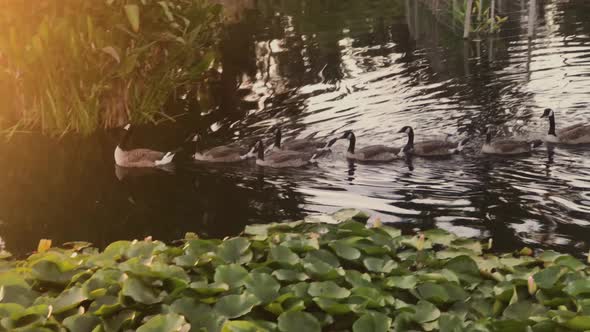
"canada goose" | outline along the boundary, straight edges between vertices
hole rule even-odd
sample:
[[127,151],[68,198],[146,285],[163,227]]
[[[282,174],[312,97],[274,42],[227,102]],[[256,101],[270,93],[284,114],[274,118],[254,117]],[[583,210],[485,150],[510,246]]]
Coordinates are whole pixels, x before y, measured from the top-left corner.
[[385,162],[397,159],[401,148],[391,147],[383,145],[375,145],[367,146],[357,149],[356,148],[356,138],[354,134],[351,130],[346,130],[341,137],[333,139],[328,145],[329,146],[333,145],[339,139],[349,139],[349,145],[347,153],[347,158],[352,160],[365,161],[372,161]]
[[296,139],[282,142],[282,132],[280,127],[275,128],[275,140],[273,150],[285,150],[294,151],[315,152],[315,151],[326,147],[326,143],[320,140],[314,138],[316,133],[314,133],[305,138],[300,139]]
[[225,163],[238,162],[249,158],[248,149],[237,144],[238,143],[234,143],[227,145],[219,146],[203,151],[199,150],[198,141],[200,140],[200,136],[196,133],[193,138],[193,141],[195,145],[195,153],[192,158],[199,161]]
[[486,128],[486,139],[481,151],[481,152],[485,154],[508,155],[513,155],[520,154],[529,153],[535,148],[543,144],[542,140],[536,140],[528,141],[524,140],[508,139],[499,139],[492,141],[493,130],[489,128]]
[[590,143],[590,124],[582,123],[578,123],[556,131],[556,127],[554,111],[552,109],[546,108],[541,118],[547,117],[549,120],[549,125],[550,125],[548,133],[545,139],[548,142],[556,143],[573,144],[583,144]]
[[264,145],[260,139],[255,145],[252,153],[257,154],[257,159],[256,161],[257,165],[276,168],[297,167],[305,166],[314,162],[315,153],[284,150],[271,151],[265,155],[264,150]]
[[123,167],[156,167],[170,164],[173,160],[175,154],[171,152],[163,153],[165,152],[156,151],[148,149],[129,149],[129,142],[133,130],[131,125],[127,124],[124,128],[124,133],[114,152],[114,157],[116,165]]
[[414,143],[414,133],[413,128],[409,126],[405,126],[397,133],[406,133],[408,136],[408,141],[400,154],[411,154],[419,156],[427,157],[448,156],[461,151],[468,139],[465,139],[459,142],[450,141],[448,138],[444,140],[430,140]]

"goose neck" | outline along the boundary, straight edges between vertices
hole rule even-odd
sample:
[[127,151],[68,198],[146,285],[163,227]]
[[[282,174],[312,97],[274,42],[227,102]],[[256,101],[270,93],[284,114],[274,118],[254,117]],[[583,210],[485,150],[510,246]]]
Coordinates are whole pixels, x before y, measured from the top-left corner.
[[414,145],[414,134],[413,130],[410,130],[408,133],[408,141],[404,149],[404,151],[408,151],[412,149]]
[[548,134],[551,135],[556,136],[556,128],[555,117],[552,113],[549,117],[549,123],[550,125]]
[[356,138],[354,134],[352,133],[351,132],[349,139],[349,145],[348,152],[352,154],[356,153],[355,152]]
[[282,134],[281,130],[279,128],[276,132],[275,139],[275,147],[279,149],[281,148]]
[[127,151],[129,149],[129,145],[131,134],[131,129],[126,129],[120,140],[118,145],[119,149],[123,151]]
[[264,147],[260,143],[257,153],[257,159],[260,160],[264,161]]

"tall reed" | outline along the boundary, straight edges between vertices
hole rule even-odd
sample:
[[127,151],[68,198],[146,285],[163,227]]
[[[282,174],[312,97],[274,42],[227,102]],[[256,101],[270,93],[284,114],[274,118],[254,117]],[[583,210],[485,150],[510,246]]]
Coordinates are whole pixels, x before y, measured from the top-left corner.
[[163,112],[162,107],[171,94],[178,88],[198,81],[216,58],[215,47],[219,30],[221,7],[201,0],[102,0],[98,1],[78,0],[49,1],[45,0],[5,0],[0,3],[0,64],[0,96],[5,101],[0,112],[0,128],[5,132],[27,129],[39,130],[51,134],[61,134],[68,131],[89,133],[101,126],[109,127],[119,125],[127,121],[156,121]]

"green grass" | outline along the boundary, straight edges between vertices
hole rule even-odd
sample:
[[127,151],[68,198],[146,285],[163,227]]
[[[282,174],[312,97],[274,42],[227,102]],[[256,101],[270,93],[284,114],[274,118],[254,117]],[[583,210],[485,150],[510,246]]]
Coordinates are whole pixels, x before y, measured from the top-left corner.
[[40,130],[48,134],[61,135],[65,132],[74,131],[88,134],[98,128],[120,125],[127,121],[154,122],[163,112],[162,108],[168,97],[179,89],[190,90],[193,84],[201,80],[203,75],[216,58],[216,46],[221,20],[221,7],[201,0],[145,1],[127,1],[117,0],[101,1],[68,0],[59,2],[45,1],[9,1],[0,5],[0,29],[5,32],[0,35],[0,96],[7,96],[3,111],[7,115],[0,123],[0,130],[10,133],[12,128]]
[[590,282],[588,265],[571,256],[550,251],[533,258],[530,248],[517,253],[495,255],[488,252],[491,244],[459,237],[437,229],[414,235],[402,235],[399,230],[386,226],[366,227],[367,216],[355,210],[344,210],[317,220],[340,222],[336,224],[297,222],[247,226],[241,236],[224,239],[201,239],[190,233],[177,246],[151,240],[114,242],[102,252],[82,242],[69,244],[69,249],[52,248],[46,251],[46,243],[40,243],[40,251],[22,260],[11,260],[8,253],[0,254],[0,329],[4,331],[202,331],[539,331],[582,331],[590,329]]

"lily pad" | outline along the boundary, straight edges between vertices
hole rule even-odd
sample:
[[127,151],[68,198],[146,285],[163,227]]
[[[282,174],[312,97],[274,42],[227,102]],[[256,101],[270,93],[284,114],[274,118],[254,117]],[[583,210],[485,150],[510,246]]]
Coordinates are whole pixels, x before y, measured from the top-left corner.
[[373,272],[388,273],[392,271],[393,269],[397,267],[397,263],[389,257],[380,258],[374,257],[368,257],[363,260],[364,265],[368,271]]
[[270,275],[265,273],[251,273],[246,279],[245,283],[248,291],[255,295],[262,303],[268,303],[274,300],[278,296],[278,292],[281,286],[279,282],[274,278]]
[[439,318],[441,314],[439,309],[431,303],[427,301],[419,301],[415,308],[414,320],[418,323],[425,323],[433,321]]
[[245,284],[248,275],[248,271],[240,265],[236,264],[230,264],[226,265],[217,267],[214,276],[214,281],[217,283],[223,283],[227,284],[231,288],[236,288],[241,286]]
[[270,248],[270,254],[269,256],[271,260],[283,264],[290,265],[290,266],[298,264],[300,260],[299,256],[293,252],[290,248],[282,245],[278,245]]
[[353,332],[385,332],[389,331],[392,322],[391,318],[390,318],[383,314],[374,312],[376,313],[369,313],[362,316],[353,324]]
[[228,295],[220,298],[216,303],[214,307],[215,311],[224,316],[228,318],[236,318],[245,315],[251,311],[254,306],[260,304],[260,300],[255,296],[249,293],[245,293],[240,295]]
[[131,298],[137,303],[148,304],[153,304],[161,302],[164,296],[161,292],[145,284],[140,280],[133,277],[128,277],[123,283],[122,294]]
[[335,299],[343,299],[349,297],[351,293],[348,289],[339,286],[335,283],[331,281],[325,282],[315,282],[310,284],[308,292],[312,297],[321,297]]
[[190,325],[186,323],[184,317],[176,314],[164,314],[157,315],[151,318],[144,324],[137,329],[137,332],[151,332],[174,331],[188,331]]
[[285,332],[299,332],[303,331],[308,332],[321,332],[321,327],[319,321],[312,315],[306,312],[297,311],[297,312],[292,311],[281,314],[278,318],[278,326],[280,331]]
[[82,302],[88,299],[81,287],[74,287],[65,291],[58,296],[53,303],[53,312],[58,314],[76,307]]
[[224,241],[219,247],[217,253],[219,257],[227,263],[231,263],[242,264],[248,263],[252,258],[252,254],[249,249],[250,245],[250,241],[248,239],[241,237],[237,237]]

